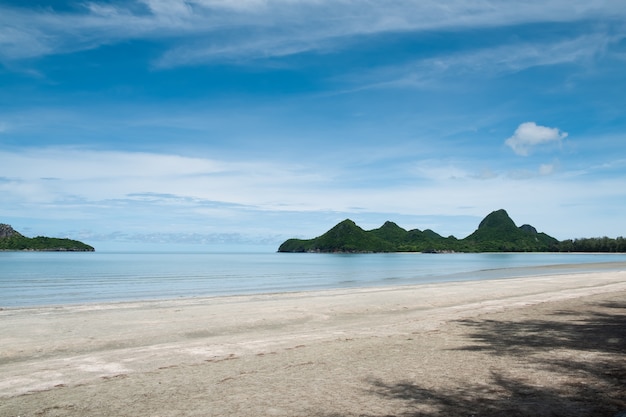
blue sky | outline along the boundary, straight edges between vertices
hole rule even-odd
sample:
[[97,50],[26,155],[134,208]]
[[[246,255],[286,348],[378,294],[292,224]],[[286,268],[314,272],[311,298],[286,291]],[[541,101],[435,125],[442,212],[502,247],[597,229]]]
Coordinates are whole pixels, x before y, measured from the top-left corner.
[[626,2],[582,0],[502,1],[211,0],[0,1],[0,220],[28,235],[49,235],[81,239],[99,248],[188,246],[200,249],[252,244],[273,249],[287,237],[315,237],[347,217],[369,230],[390,219],[406,229],[432,229],[443,235],[468,236],[487,213],[504,207],[519,226],[525,222],[559,239],[626,235],[626,8]]

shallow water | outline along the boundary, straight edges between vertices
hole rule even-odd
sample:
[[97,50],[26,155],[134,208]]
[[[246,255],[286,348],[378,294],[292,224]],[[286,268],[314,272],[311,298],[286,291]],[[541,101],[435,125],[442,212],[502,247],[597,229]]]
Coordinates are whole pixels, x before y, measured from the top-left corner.
[[[568,272],[567,265],[610,262],[626,262],[626,254],[558,254],[536,253],[430,254],[413,253],[389,254],[301,254],[279,253],[111,253],[0,252],[0,307],[12,307],[195,297],[316,290],[341,288],[415,284],[451,281],[493,279]],[[588,270],[596,269],[594,265],[589,265]]]

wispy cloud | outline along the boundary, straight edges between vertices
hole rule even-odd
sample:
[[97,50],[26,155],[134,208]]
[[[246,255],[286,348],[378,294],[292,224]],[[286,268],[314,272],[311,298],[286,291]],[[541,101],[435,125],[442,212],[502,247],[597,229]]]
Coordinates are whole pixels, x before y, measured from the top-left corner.
[[342,82],[356,85],[349,91],[386,88],[432,88],[445,87],[447,83],[460,77],[481,79],[519,72],[530,68],[566,64],[586,65],[606,52],[608,46],[626,38],[626,32],[619,35],[597,32],[570,38],[538,42],[515,42],[493,47],[472,49],[453,53],[443,53],[436,56],[419,59],[408,63],[382,67],[356,74],[348,74],[337,79]]
[[[0,152],[2,174],[10,172],[13,180],[10,184],[1,184],[5,191],[25,201],[60,201],[75,195],[86,201],[97,201],[119,199],[145,200],[146,196],[172,202],[172,198],[163,196],[179,196],[200,201],[218,201],[222,203],[247,205],[252,204],[260,208],[274,205],[280,198],[274,195],[278,192],[292,191],[297,196],[300,183],[314,184],[319,181],[326,182],[322,177],[296,165],[274,164],[258,161],[223,161],[201,158],[145,153],[82,150],[69,148],[33,149],[17,152]],[[52,177],[59,179],[53,184],[42,179]],[[286,203],[295,201],[281,194]]]
[[[407,1],[381,4],[369,4],[364,8],[362,3],[350,1],[328,3],[324,2],[269,2],[253,2],[253,7],[236,9],[243,13],[233,20],[233,28],[243,29],[238,35],[234,32],[220,33],[223,28],[216,29],[216,36],[198,38],[190,45],[178,45],[164,53],[155,65],[162,67],[168,67],[226,60],[247,61],[251,59],[281,57],[308,51],[325,52],[340,49],[357,37],[388,33],[404,33],[437,30],[461,30],[469,28],[486,28],[527,23],[568,21],[598,17],[614,12],[620,15],[620,9],[611,11],[586,5],[578,9],[580,13],[572,13],[570,6],[554,2],[547,4],[525,4],[520,8],[500,7],[484,2],[470,6],[458,3],[447,4],[443,6],[433,3]],[[533,66],[572,62],[587,58],[600,51],[609,43],[621,40],[623,35],[598,32],[591,35],[551,43],[546,46],[539,44],[521,44],[509,51],[505,48],[488,50],[483,53],[464,55],[454,59],[435,59],[423,63],[436,71],[453,67],[464,67],[471,71],[480,71],[487,67],[513,71]],[[250,21],[241,17],[251,15],[255,17]],[[284,3],[279,11],[273,9],[280,3]]]
[[59,12],[49,9],[27,9],[0,5],[0,58],[11,60],[89,49],[129,39],[167,39],[172,48],[157,62],[162,66],[172,66],[230,58],[253,58],[277,56],[339,47],[356,36],[383,33],[462,28],[491,27],[540,22],[561,22],[602,17],[613,20],[626,17],[626,6],[619,0],[598,2],[551,0],[516,3],[514,7],[507,3],[484,0],[479,2],[454,1],[443,3],[430,1],[400,0],[392,2],[365,2],[350,0],[333,1],[315,0],[256,0],[238,1],[216,0],[140,0],[128,3],[87,2],[82,9]]

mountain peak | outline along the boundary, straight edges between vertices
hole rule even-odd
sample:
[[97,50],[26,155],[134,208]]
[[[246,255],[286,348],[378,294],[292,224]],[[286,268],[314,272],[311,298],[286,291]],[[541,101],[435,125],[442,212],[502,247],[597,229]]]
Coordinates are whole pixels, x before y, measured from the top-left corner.
[[378,229],[376,230],[381,231],[392,233],[390,232],[397,233],[406,233],[406,230],[401,227],[395,223],[391,221],[387,221]]
[[538,234],[538,232],[535,227],[532,226],[528,224],[525,224],[521,226],[520,225],[519,229],[530,234]]
[[543,251],[550,250],[558,241],[550,236],[543,234],[539,234],[534,227],[526,224],[518,228],[505,210],[501,209],[491,213],[481,221],[477,230],[465,239],[472,244],[477,251]]
[[507,229],[517,228],[513,220],[509,216],[505,209],[501,209],[492,212],[483,219],[479,224],[478,229],[492,228]]
[[0,224],[0,238],[9,238],[13,236],[22,236],[19,232],[15,231],[10,225],[6,224]]
[[386,221],[381,227],[382,228],[398,228],[401,226],[399,226],[394,222],[390,221]]
[[353,229],[361,229],[355,222],[350,219],[346,219],[335,225],[331,230],[330,228],[329,232],[338,231],[343,231]]

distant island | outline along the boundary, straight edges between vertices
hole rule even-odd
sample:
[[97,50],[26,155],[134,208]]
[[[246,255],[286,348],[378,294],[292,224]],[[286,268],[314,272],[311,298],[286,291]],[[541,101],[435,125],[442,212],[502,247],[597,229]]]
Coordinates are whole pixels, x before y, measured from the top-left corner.
[[407,231],[389,220],[378,229],[365,231],[349,219],[344,220],[319,237],[307,240],[299,239],[289,239],[279,246],[278,252],[349,253],[413,252],[440,253],[465,252],[471,253],[482,252],[626,252],[626,238],[611,239],[606,237],[598,238],[589,238],[561,241],[544,233],[540,233],[532,226],[527,224],[517,227],[506,211],[501,209],[488,214],[480,223],[477,230],[465,238],[459,239],[453,236],[444,237],[429,229],[423,231],[416,229]]
[[88,252],[93,252],[95,249],[91,246],[79,241],[63,238],[55,238],[39,236],[34,238],[29,238],[14,230],[10,225],[4,224],[0,224],[0,251],[48,251],[67,252],[71,251]]

